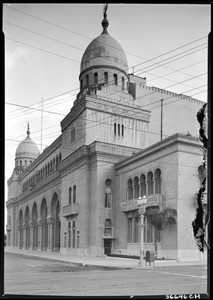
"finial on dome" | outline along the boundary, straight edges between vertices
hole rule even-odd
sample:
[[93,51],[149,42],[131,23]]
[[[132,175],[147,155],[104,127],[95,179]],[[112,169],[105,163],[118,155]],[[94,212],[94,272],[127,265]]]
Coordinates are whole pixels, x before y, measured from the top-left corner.
[[103,12],[103,16],[104,18],[102,22],[103,31],[102,34],[108,34],[107,29],[108,25],[109,27],[109,22],[107,18],[107,14],[106,11],[107,13],[108,4],[104,4]]
[[27,136],[31,135],[30,134],[29,126],[29,122],[28,121],[27,128]]

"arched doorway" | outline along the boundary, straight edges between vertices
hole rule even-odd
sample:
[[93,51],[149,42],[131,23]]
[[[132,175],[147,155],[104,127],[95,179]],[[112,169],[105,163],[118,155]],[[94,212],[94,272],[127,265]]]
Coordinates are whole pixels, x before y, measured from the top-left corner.
[[26,229],[25,238],[25,248],[28,249],[29,249],[30,245],[30,228],[29,224],[30,220],[30,215],[29,208],[27,205],[25,212],[25,231]]
[[19,248],[22,249],[23,247],[23,227],[22,229],[23,223],[23,214],[22,210],[20,210],[19,215]]
[[41,207],[41,212],[42,228],[42,235],[41,246],[41,250],[47,251],[45,250],[47,250],[48,242],[48,229],[47,218],[48,212],[46,199],[45,198],[42,200]]
[[52,250],[55,251],[59,251],[60,249],[60,206],[59,199],[57,193],[54,193],[51,204],[51,208],[52,224],[52,229],[53,227],[52,234]]
[[38,212],[36,203],[34,203],[33,206],[32,212],[32,216],[33,232],[33,239],[32,244],[33,242],[32,246],[33,250],[37,250],[38,246],[38,227],[37,222],[38,216]]

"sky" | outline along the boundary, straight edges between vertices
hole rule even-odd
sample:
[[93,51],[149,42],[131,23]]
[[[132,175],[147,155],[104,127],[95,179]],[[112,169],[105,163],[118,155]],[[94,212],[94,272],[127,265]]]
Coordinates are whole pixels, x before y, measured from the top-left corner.
[[[30,136],[37,144],[41,152],[61,134],[60,123],[69,112],[79,90],[80,63],[84,52],[89,43],[102,32],[103,4],[65,4],[41,3],[15,4],[3,3],[3,30],[5,37],[5,196],[7,201],[7,181],[12,174],[15,164],[15,152],[19,143],[26,138],[27,122],[30,122]],[[147,79],[147,85],[169,90],[176,93],[186,94],[196,99],[207,102],[207,48],[208,36],[211,27],[210,4],[108,4],[107,17],[109,22],[108,33],[118,41],[126,52],[129,68],[129,72]]]

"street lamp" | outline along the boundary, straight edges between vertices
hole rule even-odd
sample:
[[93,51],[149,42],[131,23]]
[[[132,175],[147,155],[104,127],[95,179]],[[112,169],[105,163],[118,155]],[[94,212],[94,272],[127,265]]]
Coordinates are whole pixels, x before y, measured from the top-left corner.
[[139,197],[138,200],[139,209],[140,221],[140,253],[140,257],[139,266],[140,268],[145,266],[145,263],[143,259],[144,243],[144,216],[146,209],[145,204],[146,206],[147,198],[145,195],[143,197]]

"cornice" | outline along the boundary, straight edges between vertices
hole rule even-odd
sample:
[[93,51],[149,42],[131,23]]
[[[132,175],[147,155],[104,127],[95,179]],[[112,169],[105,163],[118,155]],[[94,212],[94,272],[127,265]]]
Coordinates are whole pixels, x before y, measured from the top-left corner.
[[41,164],[46,158],[50,158],[48,157],[61,146],[62,140],[62,135],[60,135],[49,147],[42,152],[36,160],[32,162],[32,163],[24,172],[20,174],[19,179],[19,180],[23,180],[27,175],[33,172],[35,168]]
[[[51,174],[39,183],[33,187],[33,189],[26,191],[17,197],[17,202],[25,202],[32,198],[36,197],[37,196],[51,187],[54,186],[59,183],[60,183],[61,177],[60,179],[60,174],[57,169],[54,173]],[[58,183],[57,182],[58,180]]]
[[82,71],[81,72],[79,76],[79,81],[81,77],[82,77],[84,73],[86,73],[91,70],[98,69],[110,69],[115,70],[115,69],[119,71],[120,74],[121,72],[127,76],[128,76],[128,73],[124,72],[126,71],[124,70],[123,69],[116,66],[104,65],[93,65],[95,66],[91,66],[86,68]]
[[[125,166],[130,163],[132,163],[149,155],[153,154],[171,146],[175,144],[180,143],[188,145],[192,145],[196,147],[200,148],[201,146],[200,142],[195,137],[189,136],[184,135],[184,134],[177,133],[173,135],[172,135],[167,138],[148,147],[135,154],[131,157],[129,157],[120,162],[116,163],[116,166],[115,166],[117,170]],[[178,149],[177,150],[177,151],[182,152],[187,152],[182,150]]]

